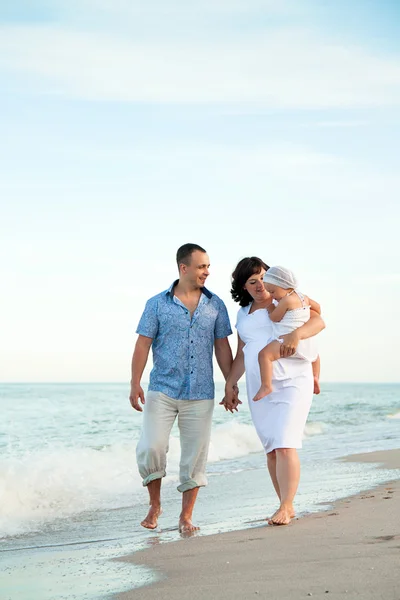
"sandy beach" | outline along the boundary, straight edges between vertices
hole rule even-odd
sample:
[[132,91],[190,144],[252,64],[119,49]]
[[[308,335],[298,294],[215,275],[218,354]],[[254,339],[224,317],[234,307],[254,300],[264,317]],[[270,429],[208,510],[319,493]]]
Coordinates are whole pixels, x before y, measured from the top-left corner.
[[[118,600],[188,599],[192,600],[266,598],[270,600],[291,600],[310,596],[370,600],[400,600],[400,481],[396,480],[369,491],[336,502],[334,506],[295,520],[288,527],[274,527],[262,524],[248,529],[215,535],[194,537],[173,543],[157,545],[123,559],[135,564],[149,567],[160,577],[156,583],[117,595]],[[348,456],[343,460],[377,463],[386,468],[400,469],[400,449]],[[227,503],[235,502],[235,493],[233,489]]]

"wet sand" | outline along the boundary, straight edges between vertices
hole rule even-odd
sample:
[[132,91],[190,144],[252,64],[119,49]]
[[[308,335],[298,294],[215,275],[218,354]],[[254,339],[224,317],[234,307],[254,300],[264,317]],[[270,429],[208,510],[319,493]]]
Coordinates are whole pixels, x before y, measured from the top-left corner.
[[[271,600],[294,600],[313,596],[317,598],[341,598],[351,600],[400,600],[400,481],[396,480],[369,491],[338,501],[330,509],[294,520],[288,527],[262,525],[244,530],[201,537],[194,537],[176,542],[156,546],[123,559],[136,565],[144,565],[153,569],[159,578],[154,584],[116,595],[117,600],[187,600],[241,600],[251,598],[263,598]],[[344,460],[356,462],[376,462],[387,468],[400,469],[400,449],[344,457]],[[233,489],[228,502],[235,502],[235,493]]]

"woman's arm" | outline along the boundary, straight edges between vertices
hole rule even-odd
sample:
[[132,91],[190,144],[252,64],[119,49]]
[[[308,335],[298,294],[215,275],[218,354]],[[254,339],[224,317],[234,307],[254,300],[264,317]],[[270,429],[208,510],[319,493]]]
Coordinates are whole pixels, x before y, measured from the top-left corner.
[[325,324],[320,315],[311,310],[309,321],[290,333],[282,336],[283,342],[280,349],[282,358],[286,358],[292,356],[296,351],[298,344],[301,340],[307,339],[316,335],[322,331],[325,327]]
[[311,310],[310,313],[310,317],[309,321],[304,324],[296,330],[299,336],[299,340],[307,339],[316,335],[322,331],[325,327],[325,323],[319,314]]
[[321,315],[321,308],[319,304],[315,301],[308,297],[308,298],[310,305],[311,311],[315,311],[317,314]]

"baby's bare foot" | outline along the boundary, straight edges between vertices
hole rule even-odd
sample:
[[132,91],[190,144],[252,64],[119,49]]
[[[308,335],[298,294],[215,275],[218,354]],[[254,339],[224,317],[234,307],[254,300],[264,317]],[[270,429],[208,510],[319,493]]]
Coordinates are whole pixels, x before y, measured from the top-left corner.
[[262,384],[260,388],[256,395],[253,399],[253,401],[257,401],[260,400],[271,393],[272,393],[273,389],[271,385],[266,385]]

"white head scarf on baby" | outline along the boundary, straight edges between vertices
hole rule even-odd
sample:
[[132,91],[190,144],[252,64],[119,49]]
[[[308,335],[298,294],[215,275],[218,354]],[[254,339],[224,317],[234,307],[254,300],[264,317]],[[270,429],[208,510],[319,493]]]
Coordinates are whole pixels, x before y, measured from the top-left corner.
[[296,288],[298,284],[297,280],[293,272],[288,269],[281,266],[273,266],[268,269],[265,273],[263,277],[264,283],[269,283],[275,285],[284,289]]

